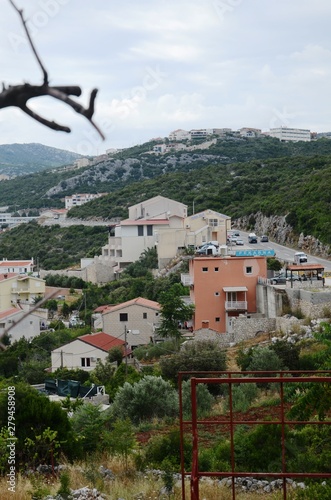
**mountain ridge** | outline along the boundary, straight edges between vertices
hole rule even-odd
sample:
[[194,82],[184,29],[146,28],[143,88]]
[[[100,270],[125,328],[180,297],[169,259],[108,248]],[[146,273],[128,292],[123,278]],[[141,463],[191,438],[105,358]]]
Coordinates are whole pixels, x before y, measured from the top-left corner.
[[13,143],[0,145],[0,174],[12,177],[34,173],[50,168],[54,168],[70,164],[83,156],[79,154],[66,150],[44,145],[40,143]]

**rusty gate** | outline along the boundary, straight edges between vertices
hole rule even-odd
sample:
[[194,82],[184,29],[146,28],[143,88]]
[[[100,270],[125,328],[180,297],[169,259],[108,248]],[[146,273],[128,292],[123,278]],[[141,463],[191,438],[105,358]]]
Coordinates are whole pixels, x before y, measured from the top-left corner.
[[[316,383],[331,384],[331,371],[285,371],[253,372],[187,372],[178,373],[179,389],[180,421],[180,440],[182,491],[182,500],[185,500],[185,478],[190,476],[190,490],[191,500],[199,500],[199,481],[200,477],[231,478],[232,496],[233,500],[236,498],[235,483],[235,478],[241,477],[282,479],[283,499],[287,499],[287,479],[324,478],[331,478],[331,472],[325,473],[292,472],[287,470],[286,449],[286,439],[285,430],[286,426],[305,425],[331,425],[331,418],[322,420],[288,420],[286,416],[284,396],[284,385],[291,383],[309,384]],[[281,429],[281,456],[282,468],[281,472],[245,472],[236,470],[234,436],[235,426],[244,424],[252,426],[257,424],[270,425],[279,425]],[[237,420],[233,407],[233,384],[251,384],[264,384],[277,383],[279,387],[280,403],[279,419],[274,420],[249,420],[245,421]],[[199,427],[201,425],[220,425],[229,427],[231,456],[231,471],[206,472],[199,469]],[[198,419],[197,414],[197,388],[198,384],[227,384],[229,399],[229,415],[227,420],[222,419],[222,414],[218,420]],[[183,411],[182,382],[189,378],[191,382],[191,420],[184,420]],[[184,460],[184,433],[187,428],[191,428],[192,450],[191,471],[185,471]]]

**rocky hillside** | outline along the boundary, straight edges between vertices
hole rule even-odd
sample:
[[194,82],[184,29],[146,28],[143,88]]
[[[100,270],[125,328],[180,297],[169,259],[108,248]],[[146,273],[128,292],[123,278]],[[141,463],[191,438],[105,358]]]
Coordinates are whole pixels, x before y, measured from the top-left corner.
[[292,227],[287,221],[285,216],[281,216],[275,215],[271,216],[267,216],[260,212],[252,214],[239,218],[233,222],[235,226],[244,230],[251,230],[259,234],[266,234],[274,241],[279,244],[295,248],[299,248],[306,253],[323,258],[329,258],[331,254],[331,246],[324,244],[314,236],[301,234],[297,234]]

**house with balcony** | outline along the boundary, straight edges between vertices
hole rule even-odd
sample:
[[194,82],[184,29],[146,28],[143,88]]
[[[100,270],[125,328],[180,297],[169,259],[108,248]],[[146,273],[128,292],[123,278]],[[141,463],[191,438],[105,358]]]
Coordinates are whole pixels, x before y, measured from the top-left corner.
[[182,283],[190,288],[190,298],[195,307],[193,330],[210,329],[218,333],[231,333],[233,319],[241,316],[249,316],[258,312],[256,287],[260,278],[267,278],[267,269],[266,258],[261,256],[249,257],[238,257],[224,256],[220,257],[204,256],[191,259],[189,265],[189,274],[182,274]]
[[217,241],[221,245],[226,245],[227,239],[227,233],[231,228],[231,219],[230,217],[215,211],[209,209],[190,216],[185,219],[185,241],[184,246],[189,247],[193,247],[195,248],[209,241]]
[[142,253],[149,248],[158,247],[159,264],[167,262],[176,255],[179,246],[183,246],[184,222],[187,215],[187,206],[182,203],[160,196],[155,197],[129,207],[129,215],[127,219],[123,220],[111,228],[108,243],[102,249],[102,255],[103,257],[115,262],[118,270],[124,268],[130,263],[137,261]]
[[110,233],[107,244],[102,249],[102,257],[109,260],[110,265],[116,266],[118,272],[130,263],[137,261],[142,253],[149,248],[157,247],[159,269],[163,268],[185,247],[198,245],[211,240],[217,240],[221,244],[226,244],[226,232],[231,226],[231,218],[210,209],[188,217],[187,206],[182,203],[161,196],[157,196],[129,207],[129,217],[110,228]]
[[136,347],[154,342],[156,331],[160,321],[160,306],[157,302],[140,297],[115,305],[111,305],[102,310],[102,328],[105,333],[110,333],[117,338],[125,341],[130,349],[134,349]]
[[56,371],[56,369],[65,367],[69,369],[81,369],[87,371],[91,371],[95,369],[98,361],[105,362],[110,350],[115,347],[121,347],[123,350],[123,355],[128,356],[129,352],[125,347],[125,340],[117,338],[103,332],[98,333],[83,335],[71,342],[56,349],[51,352],[51,356],[52,372]]
[[21,309],[28,310],[34,305],[36,300],[44,298],[45,294],[45,282],[43,279],[24,274],[20,274],[13,272],[0,273],[0,311],[4,311],[14,306],[15,306]]

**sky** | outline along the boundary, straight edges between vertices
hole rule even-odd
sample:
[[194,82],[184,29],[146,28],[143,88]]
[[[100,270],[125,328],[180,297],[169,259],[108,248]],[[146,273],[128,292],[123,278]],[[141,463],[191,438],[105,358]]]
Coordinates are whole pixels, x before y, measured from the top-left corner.
[[[39,143],[85,155],[98,155],[111,148],[124,148],[143,143],[153,138],[168,136],[171,131],[181,129],[254,127],[265,131],[278,126],[305,128],[315,132],[331,131],[329,104],[331,92],[331,0],[77,0],[15,0],[16,5],[23,10],[31,36],[48,74],[51,85],[80,85],[83,94],[76,100],[86,107],[92,88],[98,88],[94,119],[107,138],[103,141],[85,118],[75,113],[61,102],[45,97],[31,100],[28,105],[41,115],[71,128],[71,134],[53,131],[36,122],[17,108],[12,107],[0,110],[0,144],[25,143]],[[7,86],[25,83],[42,84],[42,73],[28,43],[19,17],[8,0],[0,0],[0,57],[1,81]]]

